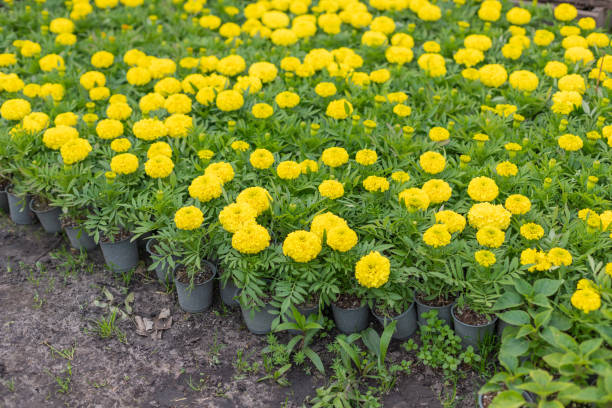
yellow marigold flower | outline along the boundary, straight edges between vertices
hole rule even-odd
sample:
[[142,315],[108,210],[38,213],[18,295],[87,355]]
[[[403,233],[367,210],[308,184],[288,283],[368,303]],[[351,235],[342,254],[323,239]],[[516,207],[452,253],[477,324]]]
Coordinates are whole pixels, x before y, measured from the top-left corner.
[[65,70],[65,64],[64,60],[60,55],[54,54],[49,54],[39,59],[39,64],[41,71],[49,72],[54,70],[63,71]]
[[299,163],[302,170],[302,174],[313,173],[318,171],[318,163],[315,161],[310,159],[306,159]]
[[531,208],[531,203],[529,199],[523,195],[515,194],[508,197],[505,202],[505,208],[513,214],[515,215],[519,215],[527,213]]
[[565,22],[573,20],[577,15],[577,9],[572,5],[568,3],[562,3],[557,6],[554,11],[554,16],[557,20]]
[[278,106],[283,109],[288,108],[292,108],[298,105],[300,101],[300,98],[298,94],[293,92],[288,91],[284,91],[276,95],[275,101]]
[[216,175],[211,174],[207,175],[204,175],[194,178],[188,189],[190,197],[197,199],[201,202],[204,203],[221,196],[222,192],[222,184],[220,179]]
[[68,126],[60,125],[46,130],[43,135],[43,143],[49,148],[54,150],[58,150],[67,142],[71,140],[79,138],[79,132],[74,128]]
[[465,218],[462,215],[450,210],[443,210],[436,213],[435,216],[436,222],[445,225],[449,233],[461,232],[465,228],[466,222]]
[[186,114],[191,112],[192,106],[192,102],[190,97],[184,94],[179,93],[168,96],[164,103],[164,107],[168,113],[173,114]]
[[608,276],[612,277],[612,262],[608,262],[605,267],[605,271]]
[[579,150],[583,147],[583,143],[582,139],[578,136],[570,134],[564,134],[558,138],[558,143],[561,148],[567,151],[575,151]]
[[270,203],[272,200],[272,198],[267,190],[261,187],[249,187],[244,190],[238,195],[236,199],[236,203],[246,203],[250,205],[254,209],[255,209],[258,216],[270,208]]
[[417,188],[410,188],[403,191],[399,193],[399,201],[404,203],[404,204],[409,211],[412,212],[419,210],[425,210],[428,208],[430,201],[429,197],[427,193],[421,189]]
[[244,99],[242,95],[238,92],[233,90],[226,90],[221,92],[217,95],[216,102],[217,107],[222,111],[227,112],[234,111],[240,109],[244,104]]
[[411,107],[403,104],[398,104],[393,107],[393,113],[400,117],[405,117],[410,115],[412,111]]
[[408,182],[410,180],[410,176],[407,172],[401,171],[396,171],[391,174],[391,179],[397,182],[402,183]]
[[430,203],[434,204],[438,204],[446,201],[450,198],[452,193],[452,189],[449,184],[444,181],[440,179],[431,179],[423,184],[422,189],[429,197]]
[[257,216],[257,211],[249,204],[245,202],[238,203],[233,203],[226,206],[219,214],[219,220],[224,229],[229,232],[234,233],[246,225],[254,223]]
[[305,263],[314,259],[320,252],[322,248],[320,238],[315,233],[302,230],[290,232],[283,242],[283,254],[291,258],[295,261],[301,263]]
[[71,165],[75,163],[79,162],[85,159],[89,154],[92,150],[90,143],[85,139],[80,138],[76,138],[68,141],[61,146],[60,151],[63,161],[65,165]]
[[355,160],[360,164],[364,166],[368,166],[374,164],[376,161],[378,157],[376,151],[369,149],[362,149],[356,153]]
[[126,138],[120,138],[113,140],[110,145],[111,149],[116,152],[118,153],[122,153],[128,151],[131,147],[132,145],[130,141]]
[[110,119],[122,120],[126,120],[131,116],[132,112],[132,108],[126,103],[112,103],[107,107],[106,114]]
[[113,64],[114,60],[114,56],[112,53],[105,51],[98,51],[92,55],[91,59],[91,63],[94,67],[99,68],[108,68]]
[[550,249],[547,255],[550,262],[555,266],[568,266],[572,264],[572,257],[569,251],[562,248],[555,247]]
[[301,167],[298,162],[292,161],[284,161],[279,163],[277,167],[277,174],[281,179],[288,180],[292,180],[298,178],[302,171]]
[[488,225],[478,230],[476,236],[477,240],[480,245],[493,248],[497,248],[501,246],[505,239],[505,233],[501,230],[493,226]]
[[249,159],[252,166],[257,169],[267,169],[273,165],[274,161],[274,157],[272,153],[266,149],[257,149],[252,152]]
[[432,128],[431,128],[428,135],[431,140],[437,142],[445,141],[449,139],[450,135],[449,131],[446,129],[442,127],[434,127]]
[[139,163],[137,156],[129,153],[125,153],[116,155],[112,159],[110,165],[112,171],[118,174],[125,174],[125,175],[133,173],[138,169]]
[[542,238],[544,234],[544,229],[539,225],[535,223],[526,223],[520,227],[520,233],[525,239],[530,240],[538,240]]
[[510,224],[512,214],[500,205],[494,205],[487,202],[481,202],[483,203],[478,203],[472,206],[468,213],[468,220],[470,225],[476,229],[480,229],[488,225],[504,230],[508,228]]
[[31,106],[29,102],[23,99],[9,99],[4,102],[0,108],[0,114],[4,119],[9,120],[21,120],[27,115],[31,113]]
[[586,314],[592,311],[598,310],[601,306],[601,298],[599,294],[596,290],[588,288],[590,289],[579,289],[575,291],[571,298],[571,302],[574,307],[582,311]]
[[389,259],[380,254],[378,251],[371,251],[370,253],[364,256],[356,263],[355,270],[355,277],[361,286],[368,288],[378,288],[388,282],[390,271],[390,263]]
[[329,82],[321,82],[315,86],[315,93],[318,95],[322,97],[329,97],[335,95],[337,91],[336,87],[333,83]]
[[214,175],[219,179],[222,184],[224,184],[230,181],[234,178],[235,173],[233,168],[231,164],[226,162],[218,162],[216,163],[212,163],[207,166],[205,170],[205,175]]
[[437,174],[443,171],[445,167],[446,163],[445,157],[436,152],[429,151],[422,154],[419,159],[419,163],[421,167],[426,173],[433,174]]
[[327,107],[326,111],[326,115],[338,120],[345,119],[350,115],[351,115],[353,111],[353,107],[351,103],[347,100],[343,98],[330,102]]
[[252,113],[255,118],[261,119],[265,119],[271,116],[272,116],[273,112],[274,112],[272,107],[268,104],[264,103],[258,103],[254,105],[252,109]]
[[231,148],[236,151],[240,151],[243,152],[249,149],[249,147],[250,147],[248,143],[244,141],[235,141],[231,143]]
[[508,77],[507,73],[505,69],[502,65],[496,64],[489,64],[485,65],[479,69],[479,78],[482,83],[486,86],[495,88],[499,87],[505,83]]
[[204,217],[202,211],[198,208],[194,206],[188,206],[180,209],[175,213],[174,220],[175,224],[178,229],[185,230],[193,230],[199,228],[204,221]]
[[169,144],[165,142],[157,142],[150,145],[147,154],[147,158],[151,159],[153,157],[158,155],[162,155],[171,158],[172,156],[172,150]]
[[529,71],[525,70],[518,70],[511,73],[509,79],[510,85],[514,88],[521,91],[530,92],[536,90],[539,84],[539,80],[537,76],[533,73]]
[[158,154],[149,158],[145,163],[145,173],[152,178],[164,178],[169,176],[172,172],[174,168],[174,164],[172,160],[167,156],[160,154]]
[[496,258],[494,254],[490,251],[486,250],[479,250],[474,254],[475,258],[475,259],[481,266],[488,267],[496,263]]
[[494,200],[499,194],[499,190],[494,180],[487,177],[477,177],[472,179],[468,185],[468,194],[473,200],[478,201],[484,201],[486,202]]
[[342,197],[344,194],[344,189],[343,184],[335,180],[325,180],[319,185],[318,190],[322,196],[333,200]]
[[383,192],[389,190],[389,183],[387,179],[383,177],[373,176],[369,176],[363,180],[362,184],[367,191],[374,192]]
[[353,248],[357,244],[358,240],[357,234],[353,230],[346,226],[339,226],[330,229],[327,235],[327,245],[333,249],[340,252],[346,252]]
[[520,258],[521,265],[533,265],[528,268],[529,272],[538,271],[547,271],[552,265],[549,260],[547,255],[545,252],[529,248],[522,251]]
[[424,231],[423,238],[424,242],[429,246],[436,248],[445,246],[451,243],[451,235],[447,228],[445,224],[436,224]]
[[332,147],[324,150],[321,157],[322,162],[326,165],[330,167],[338,167],[348,162],[349,157],[348,153],[344,148],[338,147]]
[[108,140],[116,138],[122,135],[124,131],[124,128],[122,122],[112,119],[102,119],[96,126],[96,134],[102,139],[106,139]]
[[330,212],[320,214],[316,215],[311,222],[310,231],[315,233],[322,241],[324,234],[329,233],[330,230],[336,227],[349,227],[345,220],[341,218]]
[[207,149],[202,149],[197,152],[199,158],[203,160],[209,160],[213,157],[215,153],[211,150]]
[[269,247],[271,238],[266,228],[263,227],[254,222],[252,222],[245,225],[236,231],[232,237],[232,247],[238,251],[245,254],[256,254]]

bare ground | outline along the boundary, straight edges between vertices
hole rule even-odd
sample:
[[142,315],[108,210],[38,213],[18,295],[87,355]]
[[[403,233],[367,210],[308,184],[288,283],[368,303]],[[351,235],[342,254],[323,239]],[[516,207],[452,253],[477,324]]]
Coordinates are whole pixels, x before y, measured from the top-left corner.
[[[101,253],[97,250],[77,262],[78,255],[69,249],[66,238],[45,234],[39,226],[16,226],[0,214],[0,407],[40,407],[59,406],[82,407],[295,407],[308,406],[308,399],[315,395],[316,388],[326,384],[327,378],[312,370],[312,376],[299,367],[292,367],[287,376],[291,386],[283,387],[270,380],[258,381],[265,373],[261,361],[261,351],[267,344],[265,336],[256,336],[249,333],[243,323],[239,311],[223,308],[218,298],[210,310],[200,314],[184,313],[178,306],[174,293],[166,291],[144,267],[140,267],[127,285],[122,278],[105,270]],[[471,370],[457,385],[455,399],[453,388],[444,384],[442,375],[413,361],[412,375],[401,375],[395,386],[383,401],[384,407],[442,407],[443,402],[455,401],[447,406],[464,408],[476,406],[475,391],[482,380]],[[128,293],[134,293],[131,313],[125,320],[118,320],[119,336],[103,339],[94,332],[97,320],[110,315],[109,307],[102,307],[95,301],[109,303],[103,292],[104,287],[112,295],[114,304],[125,310],[124,301]],[[153,319],[165,308],[169,308],[173,321],[171,328],[162,332],[161,340],[137,335],[133,317],[137,315]],[[394,362],[416,359],[393,342],[388,358]],[[319,340],[315,347],[328,368],[332,357],[325,347],[336,333]],[[278,337],[285,343],[288,338],[283,334]]]

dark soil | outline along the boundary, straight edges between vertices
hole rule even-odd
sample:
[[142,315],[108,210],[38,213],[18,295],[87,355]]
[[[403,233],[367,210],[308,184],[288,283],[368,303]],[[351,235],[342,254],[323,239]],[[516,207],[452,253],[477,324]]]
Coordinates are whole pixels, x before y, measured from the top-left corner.
[[102,234],[100,236],[100,241],[104,243],[114,243],[123,241],[128,239],[131,238],[132,234],[128,231],[122,228],[118,233],[112,235],[112,237],[107,236]]
[[456,307],[454,311],[455,317],[460,321],[466,324],[476,326],[480,326],[485,325],[491,322],[491,319],[487,315],[478,313],[466,306],[462,307],[463,308]]
[[432,307],[441,307],[446,306],[452,303],[455,299],[452,295],[446,296],[441,295],[435,298],[431,299],[427,299],[421,294],[417,294],[417,298],[418,302],[424,305]]
[[483,394],[482,398],[483,406],[485,408],[487,408],[491,403],[497,394],[497,392],[491,392],[489,393]]
[[[202,263],[202,270],[197,273],[193,276],[193,284],[202,284],[213,278],[214,272],[208,264]],[[190,284],[191,280],[188,274],[186,267],[182,266],[177,268],[176,275],[178,281],[184,284]]]
[[43,212],[52,209],[48,200],[42,197],[37,196],[33,198],[32,207],[35,211]]
[[362,303],[361,299],[354,295],[348,294],[339,294],[337,299],[335,305],[343,309],[355,309],[360,307]]
[[[0,217],[0,407],[196,407],[246,407],[253,408],[309,406],[308,402],[316,393],[316,388],[328,385],[333,354],[326,349],[338,332],[331,330],[327,336],[316,339],[312,347],[321,357],[326,368],[326,375],[321,375],[311,366],[311,375],[295,364],[286,374],[291,386],[284,387],[271,380],[257,381],[266,375],[261,352],[267,345],[266,336],[257,336],[247,332],[239,309],[230,310],[222,306],[218,293],[211,309],[201,314],[191,314],[181,311],[173,291],[167,292],[146,267],[140,266],[127,284],[119,275],[106,271],[100,249],[93,251],[84,259],[69,248],[64,238],[47,236],[38,226],[15,226],[5,217]],[[414,352],[407,353],[398,341],[393,341],[386,358],[389,364],[398,364],[404,360],[412,361],[412,374],[399,374],[395,387],[382,400],[384,407],[411,408],[442,408],[442,401],[452,401],[455,408],[474,408],[477,388],[484,380],[470,370],[457,384],[455,397],[453,385],[445,383],[441,374],[419,363]],[[136,334],[135,316],[154,320],[166,308],[173,320],[170,328],[162,332],[161,339]],[[126,318],[117,317],[116,326],[121,335],[103,338],[95,331],[96,323],[110,315],[109,303],[125,311]],[[290,335],[277,334],[280,343],[288,343]],[[125,306],[125,299],[134,296],[130,311]],[[106,292],[114,299],[109,302]],[[371,323],[380,331],[378,323]],[[60,382],[68,385],[62,389]]]
[[6,180],[0,180],[0,192],[3,192],[7,190],[7,188],[10,184],[10,182]]
[[75,219],[68,216],[66,216],[60,215],[60,222],[63,228],[79,228],[84,220],[82,219]]

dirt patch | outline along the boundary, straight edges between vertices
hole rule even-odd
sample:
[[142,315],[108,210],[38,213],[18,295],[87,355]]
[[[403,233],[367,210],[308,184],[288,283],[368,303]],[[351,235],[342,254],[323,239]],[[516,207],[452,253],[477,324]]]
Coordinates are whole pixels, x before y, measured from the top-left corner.
[[[202,284],[213,278],[214,272],[210,266],[206,263],[202,263],[202,270],[197,273],[193,275],[193,284]],[[184,284],[190,284],[191,280],[187,271],[187,267],[182,266],[177,269],[176,277],[178,281]]]
[[441,295],[432,299],[427,299],[422,295],[418,294],[417,297],[418,302],[424,305],[432,307],[441,307],[446,306],[450,304],[454,301],[454,297],[450,296],[443,296]]
[[462,307],[463,308],[455,307],[454,313],[457,319],[462,322],[474,326],[480,326],[485,325],[491,322],[491,319],[487,315],[478,313],[466,306]]
[[[68,248],[65,238],[47,236],[38,226],[15,226],[5,217],[0,217],[0,394],[0,407],[47,407],[51,406],[102,407],[132,406],[137,407],[303,407],[316,394],[316,388],[326,385],[333,356],[327,348],[337,333],[333,330],[313,344],[313,348],[321,357],[326,367],[327,377],[312,369],[308,375],[303,368],[294,366],[286,375],[291,385],[284,387],[271,380],[259,381],[266,374],[262,361],[262,351],[268,344],[265,337],[249,334],[242,321],[239,309],[231,310],[222,306],[218,293],[212,308],[201,314],[187,314],[179,308],[175,293],[166,291],[144,267],[140,267],[130,279],[106,271],[100,250],[93,251],[77,266],[74,261],[81,255]],[[385,407],[442,407],[441,400],[448,400],[452,388],[445,384],[440,374],[415,362],[411,374],[399,376],[397,383],[383,401]],[[140,316],[153,320],[166,308],[170,310],[172,324],[159,339],[137,334],[133,316]],[[482,380],[471,373],[457,385],[456,408],[473,408],[475,391]],[[116,315],[116,334],[102,339],[96,330],[98,322],[111,316],[111,304],[127,315]],[[407,353],[398,342],[393,342],[388,353],[389,364],[396,364],[406,359],[416,360],[414,354]],[[279,342],[286,343],[290,337],[286,334],[278,334]]]
[[336,306],[343,309],[356,309],[360,307],[362,302],[361,299],[356,296],[348,294],[339,294],[337,299],[335,303]]

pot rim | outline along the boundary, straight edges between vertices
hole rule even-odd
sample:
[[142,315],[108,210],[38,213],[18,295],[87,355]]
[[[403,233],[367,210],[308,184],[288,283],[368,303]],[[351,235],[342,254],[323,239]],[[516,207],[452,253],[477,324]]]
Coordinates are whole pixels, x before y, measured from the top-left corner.
[[375,311],[375,307],[374,309],[370,309],[372,313],[377,319],[382,320],[388,320],[386,319],[393,320],[398,320],[403,317],[412,310],[415,306],[416,302],[413,300],[411,304],[405,311],[398,315],[394,317],[382,316],[378,315]]
[[43,214],[50,213],[54,211],[61,211],[61,208],[57,207],[50,207],[50,209],[41,211],[39,210],[34,209],[33,205],[34,199],[35,198],[33,198],[29,200],[29,202],[28,206],[30,210],[36,214]]
[[419,301],[418,296],[419,295],[415,295],[414,298],[414,302],[421,306],[425,306],[429,308],[436,309],[441,309],[445,308],[452,307],[454,306],[456,302],[456,298],[453,299],[452,302],[446,305],[440,306],[434,306],[428,305]]
[[451,310],[451,314],[455,323],[459,323],[464,326],[477,328],[491,326],[495,324],[498,320],[498,318],[495,314],[495,318],[487,323],[479,325],[473,325],[466,323],[462,321],[457,318],[454,312],[456,305],[456,303],[452,306]]
[[355,308],[344,308],[340,306],[336,305],[336,302],[332,302],[332,307],[336,308],[343,311],[354,311],[359,310],[364,308],[369,309],[367,303]]
[[[126,241],[130,241],[131,242],[132,237],[133,239],[133,234],[130,235],[130,236],[122,240],[111,242],[110,241],[106,242],[105,242],[100,239],[100,245],[111,245],[125,243]],[[136,244],[136,240],[132,243]]]
[[[213,276],[204,282],[200,283],[193,283],[194,287],[197,286],[203,286],[209,283],[214,280],[217,275],[217,270],[214,264],[213,264],[209,261],[205,260],[201,260],[210,266],[213,272]],[[190,285],[179,281],[177,277],[175,275],[174,279],[175,285],[180,284],[180,285],[189,287]],[[178,268],[179,264],[177,264]]]

